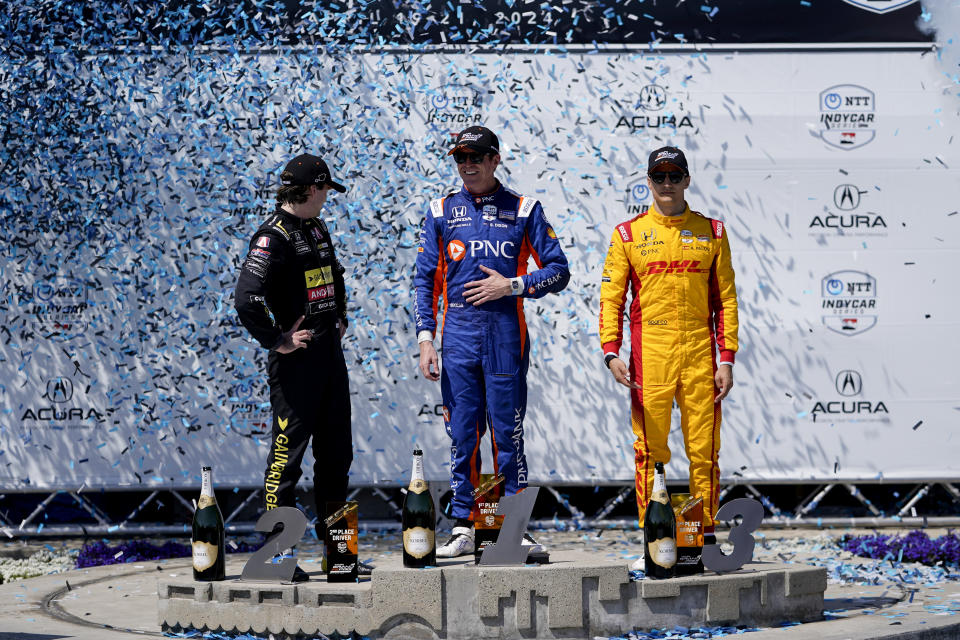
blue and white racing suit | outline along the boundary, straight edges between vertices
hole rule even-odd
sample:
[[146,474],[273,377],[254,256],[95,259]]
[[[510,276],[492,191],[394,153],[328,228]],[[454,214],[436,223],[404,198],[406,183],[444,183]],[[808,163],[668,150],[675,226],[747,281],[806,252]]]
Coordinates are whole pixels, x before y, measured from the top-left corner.
[[[452,517],[469,519],[473,504],[472,492],[480,473],[479,443],[489,424],[493,443],[494,472],[505,475],[505,494],[513,494],[527,486],[528,468],[524,452],[523,425],[527,397],[526,377],[530,350],[523,308],[523,297],[536,298],[565,289],[570,277],[567,258],[538,201],[499,186],[494,192],[482,195],[470,194],[466,189],[432,201],[422,228],[415,275],[417,331],[441,335],[441,387],[445,425],[452,442],[451,463]],[[514,294],[476,306],[465,300],[464,284],[488,277],[480,268],[481,264],[515,281]],[[527,264],[531,257],[539,268],[528,274]]]

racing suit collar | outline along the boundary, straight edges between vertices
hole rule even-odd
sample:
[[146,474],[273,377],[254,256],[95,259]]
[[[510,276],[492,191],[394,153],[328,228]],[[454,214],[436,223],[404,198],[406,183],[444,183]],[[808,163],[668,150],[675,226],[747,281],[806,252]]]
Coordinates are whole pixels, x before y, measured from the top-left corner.
[[665,226],[672,227],[678,226],[687,222],[691,214],[691,209],[685,201],[685,209],[682,214],[671,216],[664,215],[657,211],[656,205],[653,201],[648,208],[647,213],[658,223]]
[[503,190],[503,186],[499,179],[497,181],[496,188],[489,192],[480,194],[471,193],[465,186],[462,186],[460,191],[461,195],[475,204],[478,204],[482,202],[492,202],[494,197],[499,194],[499,192]]
[[282,217],[286,221],[295,222],[301,219],[299,218],[287,210],[283,209],[282,205],[278,203],[276,206],[275,214]]

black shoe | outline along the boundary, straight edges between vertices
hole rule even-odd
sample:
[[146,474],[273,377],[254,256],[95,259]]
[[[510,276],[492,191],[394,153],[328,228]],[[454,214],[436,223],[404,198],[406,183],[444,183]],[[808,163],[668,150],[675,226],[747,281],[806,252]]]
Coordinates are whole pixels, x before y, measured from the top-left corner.
[[310,580],[308,573],[303,570],[298,564],[295,568],[291,581],[296,583],[299,582],[305,582]]
[[374,567],[364,562],[358,561],[357,564],[357,572],[358,576],[371,576]]

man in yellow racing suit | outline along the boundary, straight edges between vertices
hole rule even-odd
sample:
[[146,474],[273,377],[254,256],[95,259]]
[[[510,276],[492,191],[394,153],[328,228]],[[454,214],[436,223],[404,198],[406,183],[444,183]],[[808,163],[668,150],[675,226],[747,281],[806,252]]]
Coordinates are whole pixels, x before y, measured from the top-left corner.
[[[632,426],[635,434],[636,493],[641,527],[653,484],[655,462],[669,462],[668,434],[670,429],[672,404],[675,398],[681,411],[681,425],[689,466],[690,494],[704,498],[704,534],[712,537],[719,498],[718,450],[720,446],[721,402],[733,385],[732,369],[737,348],[738,315],[734,272],[725,224],[690,210],[683,195],[691,180],[684,152],[674,147],[660,147],[649,156],[647,181],[655,202],[642,214],[615,227],[602,274],[599,328],[605,362],[617,381],[630,389]],[[629,312],[631,346],[629,368],[619,357],[623,316],[628,290],[633,292]]]

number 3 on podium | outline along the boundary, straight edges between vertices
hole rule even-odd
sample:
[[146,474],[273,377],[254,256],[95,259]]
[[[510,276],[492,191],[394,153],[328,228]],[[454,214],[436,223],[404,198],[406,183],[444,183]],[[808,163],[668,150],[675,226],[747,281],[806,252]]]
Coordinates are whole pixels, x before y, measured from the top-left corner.
[[760,526],[763,518],[763,507],[758,501],[747,498],[739,498],[726,503],[717,513],[714,519],[726,521],[732,520],[739,516],[743,519],[740,524],[735,526],[730,530],[728,539],[735,547],[729,555],[723,555],[719,544],[704,545],[702,553],[702,561],[705,568],[718,573],[735,571],[752,560],[755,544],[755,540],[751,534]]

